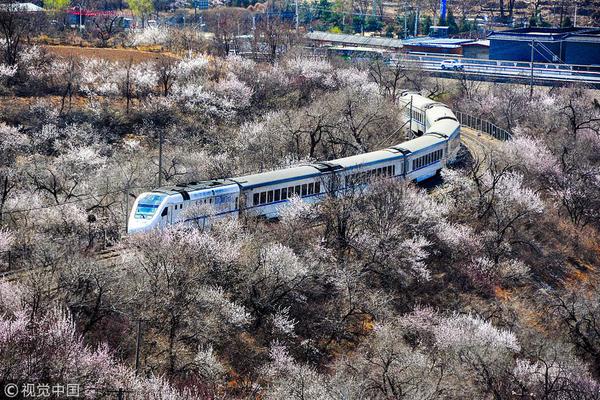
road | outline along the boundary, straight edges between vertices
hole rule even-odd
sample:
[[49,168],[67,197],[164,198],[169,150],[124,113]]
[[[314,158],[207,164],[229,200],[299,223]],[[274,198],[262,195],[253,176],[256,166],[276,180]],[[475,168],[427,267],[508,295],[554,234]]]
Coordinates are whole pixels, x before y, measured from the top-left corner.
[[[465,78],[490,81],[527,83],[531,82],[531,68],[526,65],[530,63],[505,62],[497,61],[462,59],[463,70],[442,70],[440,64],[444,57],[418,56],[410,55],[399,61],[409,69],[422,70],[432,75],[455,79]],[[534,64],[533,79],[535,85],[555,85],[567,82],[587,84],[596,87],[600,87],[600,72],[574,70],[574,66],[551,64]],[[446,59],[453,59],[449,55]]]

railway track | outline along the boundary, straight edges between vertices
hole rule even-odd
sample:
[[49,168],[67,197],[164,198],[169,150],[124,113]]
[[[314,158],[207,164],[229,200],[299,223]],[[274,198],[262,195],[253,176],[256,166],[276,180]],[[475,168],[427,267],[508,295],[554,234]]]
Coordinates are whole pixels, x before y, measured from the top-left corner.
[[[123,264],[124,259],[127,249],[123,247],[117,247],[115,248],[103,249],[89,255],[90,261],[96,262],[107,268],[113,268]],[[4,280],[10,282],[24,281],[28,278],[37,275],[57,272],[50,266],[47,267],[23,268],[6,271],[0,273],[0,280]]]
[[495,152],[501,142],[498,140],[486,134],[467,127],[461,127],[461,141],[469,151],[471,155],[478,163],[480,168],[489,166],[489,165],[493,158]]

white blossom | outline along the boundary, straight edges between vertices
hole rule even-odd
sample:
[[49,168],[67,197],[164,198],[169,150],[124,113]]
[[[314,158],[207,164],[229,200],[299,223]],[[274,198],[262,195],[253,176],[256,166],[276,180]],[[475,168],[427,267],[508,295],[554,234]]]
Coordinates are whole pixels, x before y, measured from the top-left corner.
[[436,346],[442,349],[451,349],[458,350],[462,348],[469,348],[473,347],[484,348],[490,351],[494,351],[494,349],[506,349],[515,352],[520,351],[520,346],[515,335],[507,330],[495,328],[490,322],[484,321],[480,316],[464,315],[457,314],[448,318],[444,318],[439,325],[434,328],[435,340]]

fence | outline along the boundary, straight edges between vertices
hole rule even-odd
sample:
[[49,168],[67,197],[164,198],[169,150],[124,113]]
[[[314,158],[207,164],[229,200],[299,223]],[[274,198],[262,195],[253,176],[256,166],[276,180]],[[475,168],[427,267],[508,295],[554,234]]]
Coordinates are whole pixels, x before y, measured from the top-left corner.
[[508,131],[497,126],[489,121],[458,111],[455,112],[455,113],[461,125],[466,126],[471,128],[485,133],[499,140],[503,141],[512,140],[512,135]]

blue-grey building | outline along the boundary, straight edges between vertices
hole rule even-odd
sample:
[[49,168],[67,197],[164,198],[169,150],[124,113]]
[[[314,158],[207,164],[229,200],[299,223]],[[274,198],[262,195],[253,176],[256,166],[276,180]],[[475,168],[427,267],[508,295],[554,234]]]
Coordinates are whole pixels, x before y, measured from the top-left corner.
[[531,61],[533,47],[533,61],[544,63],[561,63],[587,65],[600,65],[600,28],[589,28],[580,27],[576,28],[525,28],[493,32],[487,37],[490,41],[489,59],[496,60]]

